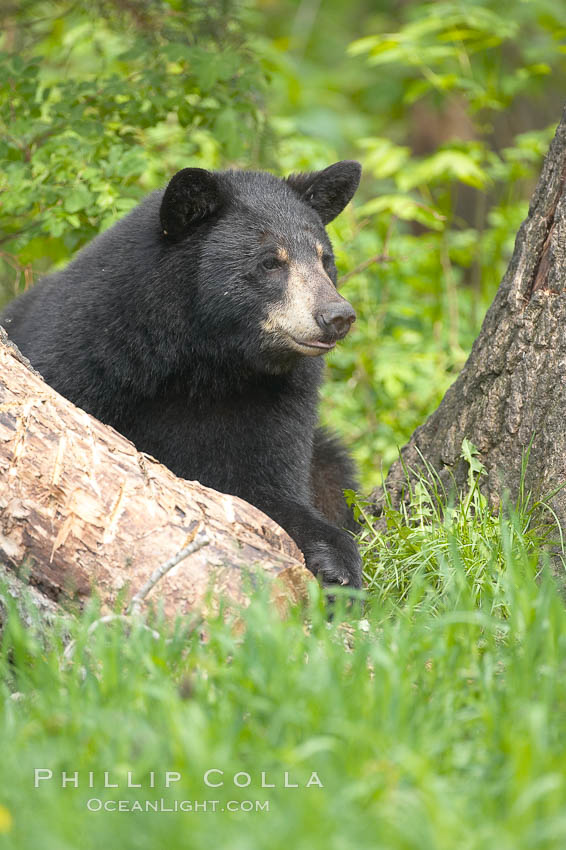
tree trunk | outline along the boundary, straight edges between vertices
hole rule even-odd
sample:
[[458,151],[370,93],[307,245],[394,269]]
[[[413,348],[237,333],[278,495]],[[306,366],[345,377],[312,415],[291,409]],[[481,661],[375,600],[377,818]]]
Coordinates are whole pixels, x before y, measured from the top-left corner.
[[[18,596],[21,584],[32,585],[31,600],[43,613],[54,611],[53,603],[75,600],[81,605],[94,589],[107,610],[121,601],[125,610],[134,596],[136,608],[155,603],[162,605],[167,615],[200,611],[209,591],[214,604],[222,596],[245,602],[250,582],[263,573],[276,577],[276,599],[303,592],[306,580],[312,578],[296,545],[275,522],[242,500],[178,478],[150,456],[139,453],[128,440],[73,405],[45,383],[0,330],[0,563],[9,568],[2,574],[9,579],[9,594]],[[184,556],[149,589],[147,583],[154,572],[179,552]],[[205,538],[208,545],[190,553]]]
[[[386,485],[394,501],[401,501],[406,481],[404,467],[422,472],[426,462],[436,470],[449,489],[453,480],[460,489],[467,483],[467,466],[460,457],[463,438],[467,438],[479,449],[480,458],[487,470],[485,490],[493,506],[498,505],[505,487],[515,499],[519,492],[523,456],[532,441],[525,481],[526,489],[540,496],[548,493],[566,482],[566,110],[548,153],[525,221],[519,230],[510,264],[465,366],[437,409],[414,434],[389,472]],[[562,527],[566,531],[566,488],[553,495],[550,502]],[[384,494],[375,490],[374,497],[378,503]]]

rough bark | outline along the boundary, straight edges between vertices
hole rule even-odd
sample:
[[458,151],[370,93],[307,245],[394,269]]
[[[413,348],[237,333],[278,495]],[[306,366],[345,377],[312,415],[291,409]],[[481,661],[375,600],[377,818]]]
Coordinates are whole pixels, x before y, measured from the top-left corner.
[[157,569],[185,547],[198,534],[206,533],[209,543],[168,571],[148,594],[139,607],[159,603],[167,615],[202,611],[205,599],[217,602],[222,596],[245,603],[250,582],[257,582],[261,573],[276,577],[276,598],[302,593],[310,577],[297,546],[275,522],[242,500],[178,478],[150,456],[139,453],[127,439],[74,406],[46,384],[1,331],[0,336],[0,561],[9,570],[11,595],[17,596],[21,581],[32,586],[31,600],[45,612],[53,612],[54,604],[75,600],[80,607],[95,589],[106,609],[122,601],[123,609]]
[[[504,488],[515,498],[519,491],[523,455],[532,440],[525,484],[534,494],[545,495],[566,481],[566,121],[566,110],[544,163],[528,214],[518,233],[511,261],[464,369],[446,394],[439,407],[415,433],[390,471],[386,485],[394,500],[401,500],[406,481],[405,468],[423,471],[423,457],[438,473],[449,488],[453,480],[459,488],[465,486],[468,469],[460,457],[463,438],[467,438],[478,448],[487,472],[485,487],[492,504],[497,506]],[[562,527],[566,531],[566,492],[564,488],[550,500]],[[376,490],[374,496],[378,502],[382,494]]]

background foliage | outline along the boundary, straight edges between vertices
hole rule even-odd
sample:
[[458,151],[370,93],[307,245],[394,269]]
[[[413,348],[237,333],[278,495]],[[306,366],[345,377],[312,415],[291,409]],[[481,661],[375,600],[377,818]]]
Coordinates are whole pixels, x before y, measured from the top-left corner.
[[565,81],[566,9],[560,4],[537,0],[514,3],[512,15],[494,0],[460,2],[303,0],[216,0],[212,3],[183,0],[95,0],[88,4],[27,0],[4,8],[0,50],[0,200],[0,272],[4,302],[52,266],[64,263],[79,247],[130,209],[149,190],[163,184],[176,169],[186,166],[271,168],[279,173],[321,167],[341,157],[360,158],[366,174],[355,205],[331,227],[346,294],[360,316],[353,335],[329,360],[329,379],[324,394],[322,417],[344,434],[359,461],[363,486],[374,485],[417,425],[434,409],[463,362],[502,274],[546,147],[560,112]]
[[[181,622],[172,628],[156,619],[157,635],[138,621],[93,627],[100,613],[94,604],[78,621],[59,620],[49,632],[20,618],[7,591],[0,586],[0,611],[6,622],[0,640],[0,848],[191,847],[437,850],[561,850],[566,844],[565,612],[540,550],[552,520],[526,495],[494,517],[477,487],[484,471],[472,445],[464,441],[470,488],[458,505],[447,505],[434,486],[419,481],[402,512],[387,505],[383,529],[366,526],[360,536],[369,600],[364,620],[343,620],[339,606],[332,624],[315,590],[310,608],[280,621],[261,591],[237,624],[210,618],[205,636]],[[356,156],[364,164],[364,179],[355,203],[331,227],[344,289],[359,314],[354,332],[330,358],[321,414],[354,446],[365,487],[375,484],[402,444],[438,402],[464,361],[503,272],[566,91],[566,6],[549,0],[430,2],[419,0],[93,0],[89,3],[3,0],[0,36],[0,300],[4,302],[59,264],[183,166],[269,168],[282,174]],[[87,798],[133,799],[270,800],[270,813],[87,814]],[[33,768],[97,774],[96,792],[53,784],[33,789]],[[181,771],[183,786],[155,794],[147,787],[150,772]],[[225,769],[228,785],[207,795],[200,777],[210,766]],[[318,770],[324,789],[285,789],[281,784],[284,769],[301,783]],[[253,776],[252,790],[235,788],[230,777],[242,769]],[[108,769],[119,779],[121,791],[100,788],[100,776]],[[142,792],[125,787],[128,770],[146,784]],[[262,770],[278,785],[265,793],[258,787]]]

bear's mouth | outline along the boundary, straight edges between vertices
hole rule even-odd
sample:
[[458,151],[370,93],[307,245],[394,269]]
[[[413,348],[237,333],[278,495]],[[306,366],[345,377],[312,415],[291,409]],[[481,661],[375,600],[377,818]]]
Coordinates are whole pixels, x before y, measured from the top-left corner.
[[337,341],[326,342],[319,340],[311,340],[309,341],[301,340],[291,337],[294,343],[302,347],[321,350],[322,351],[326,351],[330,350],[335,347]]

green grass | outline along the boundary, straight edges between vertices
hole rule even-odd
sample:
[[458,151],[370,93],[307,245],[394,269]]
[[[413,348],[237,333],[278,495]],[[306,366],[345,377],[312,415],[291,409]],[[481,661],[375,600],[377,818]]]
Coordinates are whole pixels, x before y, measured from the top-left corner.
[[[118,620],[89,629],[99,615],[94,604],[77,622],[56,624],[47,636],[24,626],[10,603],[0,658],[1,715],[0,720],[0,848],[192,848],[299,848],[447,850],[565,848],[566,842],[566,611],[540,550],[540,534],[526,508],[493,517],[477,493],[475,472],[464,502],[444,512],[436,511],[434,497],[417,490],[404,516],[388,513],[389,527],[378,534],[367,529],[362,537],[370,594],[363,620],[348,619],[342,610],[330,624],[317,591],[307,612],[297,610],[284,622],[277,616],[264,591],[259,590],[238,628],[221,617],[208,624],[206,636],[182,623],[172,626]],[[136,801],[217,801],[216,811],[172,812],[88,812],[88,799]],[[230,801],[267,801],[270,810],[226,811]],[[224,787],[206,787],[202,777],[211,768],[223,770]],[[61,788],[61,772],[79,772],[80,788]],[[34,788],[34,768],[52,769],[54,777]],[[231,777],[243,771],[251,776],[249,787],[236,788]],[[164,771],[178,771],[182,779],[165,789]],[[63,655],[70,636],[76,641],[71,657]],[[104,788],[104,770],[119,788]],[[322,784],[304,787],[314,771]],[[127,788],[127,771],[142,788]],[[284,788],[284,771],[299,788]],[[261,772],[275,788],[261,788]],[[88,788],[88,771],[94,772],[94,788]],[[148,787],[153,770],[156,788]]]

